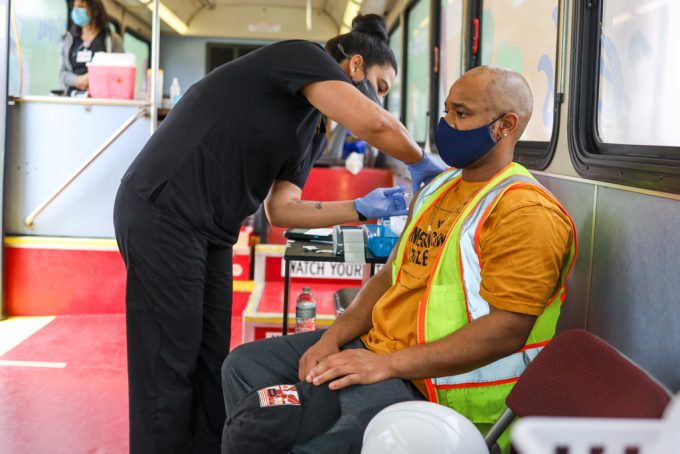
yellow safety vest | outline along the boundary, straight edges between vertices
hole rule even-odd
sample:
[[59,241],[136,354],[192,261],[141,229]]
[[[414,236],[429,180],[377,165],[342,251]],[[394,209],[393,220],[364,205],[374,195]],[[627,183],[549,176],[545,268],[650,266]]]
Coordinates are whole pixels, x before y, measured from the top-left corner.
[[[559,288],[537,320],[524,347],[517,352],[473,371],[452,376],[425,379],[429,400],[451,407],[477,424],[494,423],[504,410],[506,397],[528,364],[553,337],[561,306],[565,296],[565,282],[574,262],[577,253],[576,230],[572,219],[552,194],[542,187],[522,165],[512,163],[494,177],[469,201],[451,227],[434,265],[434,270],[427,285],[425,295],[418,308],[418,344],[433,342],[446,336],[490,312],[489,304],[480,296],[481,270],[478,242],[479,234],[486,220],[501,198],[509,190],[529,186],[534,187],[557,204],[569,218],[574,234],[571,250],[560,275]],[[398,280],[407,240],[425,212],[441,198],[448,189],[459,183],[462,172],[457,169],[450,169],[437,177],[421,191],[415,204],[411,222],[402,236],[392,270],[393,282]]]

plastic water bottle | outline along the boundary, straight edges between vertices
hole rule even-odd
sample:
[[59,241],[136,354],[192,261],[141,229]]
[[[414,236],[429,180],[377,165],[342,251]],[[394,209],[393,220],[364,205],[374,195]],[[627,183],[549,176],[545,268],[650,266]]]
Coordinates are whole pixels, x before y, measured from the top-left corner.
[[316,329],[315,321],[316,319],[316,302],[311,292],[311,287],[303,287],[302,293],[298,297],[296,303],[296,325],[295,332],[298,333],[313,331]]

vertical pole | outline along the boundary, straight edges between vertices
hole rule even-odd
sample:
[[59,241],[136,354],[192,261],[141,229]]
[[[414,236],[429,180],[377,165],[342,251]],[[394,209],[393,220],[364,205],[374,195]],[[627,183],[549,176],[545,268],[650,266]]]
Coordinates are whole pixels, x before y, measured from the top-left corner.
[[285,267],[284,280],[283,311],[282,332],[283,337],[288,334],[288,315],[289,297],[290,271],[290,261],[286,259],[284,254],[284,263]]
[[158,105],[161,100],[157,98],[159,79],[158,81],[159,58],[160,36],[160,25],[159,4],[159,0],[153,0],[152,21],[151,63],[150,112],[150,134],[153,134],[157,127],[158,109]]
[[558,27],[558,54],[556,60],[557,69],[556,74],[557,81],[556,86],[556,93],[565,94],[565,76],[564,74],[566,65],[567,53],[567,18],[569,10],[569,4],[568,0],[559,0]]
[[0,98],[1,102],[0,107],[0,222],[0,319],[4,318],[6,309],[5,308],[5,268],[4,264],[5,260],[4,253],[4,208],[3,204],[4,192],[4,172],[5,156],[7,147],[6,132],[7,119],[8,67],[10,18],[9,11],[10,4],[9,0],[0,0]]

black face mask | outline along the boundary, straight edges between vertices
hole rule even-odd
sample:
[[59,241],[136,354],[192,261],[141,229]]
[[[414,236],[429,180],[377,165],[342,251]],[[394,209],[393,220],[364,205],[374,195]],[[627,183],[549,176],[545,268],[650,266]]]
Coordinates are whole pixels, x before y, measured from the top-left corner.
[[363,94],[371,100],[379,105],[382,105],[382,103],[376,92],[375,88],[374,88],[372,83],[367,79],[356,81],[352,81],[353,85]]

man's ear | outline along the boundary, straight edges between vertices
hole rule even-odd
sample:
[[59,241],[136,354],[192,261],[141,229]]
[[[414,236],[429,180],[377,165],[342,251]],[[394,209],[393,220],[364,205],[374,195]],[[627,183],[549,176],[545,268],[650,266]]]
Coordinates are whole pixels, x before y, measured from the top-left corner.
[[519,118],[517,114],[513,112],[510,112],[503,117],[499,122],[499,131],[498,135],[499,139],[503,137],[512,136],[515,131],[516,131],[519,124]]

